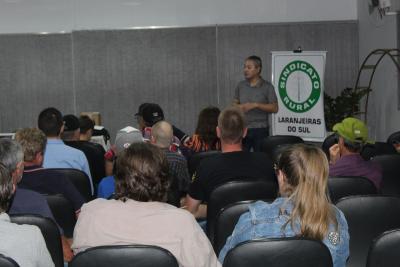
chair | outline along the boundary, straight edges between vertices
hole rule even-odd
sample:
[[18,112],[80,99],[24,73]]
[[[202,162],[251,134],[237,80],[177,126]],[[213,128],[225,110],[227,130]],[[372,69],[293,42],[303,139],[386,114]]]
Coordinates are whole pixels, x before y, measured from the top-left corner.
[[383,266],[388,267],[398,267],[400,262],[400,256],[399,252],[400,242],[400,229],[385,232],[375,239],[371,245],[368,254],[367,267],[379,267]]
[[43,217],[37,215],[23,214],[16,215],[10,215],[11,222],[19,224],[23,224],[34,225],[40,229],[46,243],[46,246],[49,252],[56,267],[62,267],[64,266],[62,245],[61,240],[60,234],[59,230],[57,226],[51,219]]
[[0,255],[0,267],[20,267],[14,260],[8,257],[1,254]]
[[241,201],[227,205],[226,207],[222,208],[216,217],[215,220],[214,239],[213,237],[214,245],[214,250],[217,256],[225,244],[227,239],[232,233],[239,219],[242,214],[248,211],[248,206],[257,201],[251,200]]
[[91,187],[89,179],[85,172],[76,169],[64,168],[50,168],[52,169],[48,169],[49,173],[50,176],[52,172],[54,177],[57,177],[57,175],[63,175],[69,178],[85,200],[88,201],[92,200],[93,198],[91,191]]
[[88,161],[93,181],[93,183],[97,185],[104,176],[105,178],[105,164],[104,157],[105,151],[103,147],[99,144],[94,143],[86,141],[64,141],[66,145],[67,145],[82,151],[85,155]]
[[368,144],[363,147],[360,154],[365,160],[369,160],[377,156],[381,155],[398,154],[392,144],[389,144],[385,142],[376,142],[373,144]]
[[274,179],[266,180],[247,180],[243,179],[229,182],[216,187],[211,193],[207,205],[207,234],[212,244],[213,244],[214,233],[216,218],[221,209],[232,203],[245,200],[257,200],[261,199],[266,200],[272,200],[276,198],[278,190],[278,186],[274,176]]
[[64,235],[69,238],[73,237],[73,233],[76,222],[76,218],[74,209],[72,205],[69,200],[67,200],[63,195],[58,194],[56,195],[45,195],[46,199],[54,217],[59,226],[64,230]]
[[332,203],[336,203],[340,199],[344,197],[358,195],[367,195],[378,194],[377,189],[372,181],[364,177],[329,177],[328,182],[328,186],[330,198]]
[[223,263],[223,267],[242,267],[244,266],[257,267],[332,267],[333,265],[330,252],[326,246],[320,241],[303,238],[273,238],[269,239],[265,239],[248,241],[240,244],[228,252]]
[[387,142],[387,143],[393,145],[393,143],[398,142],[400,142],[400,131],[398,131],[393,133],[388,137]]
[[357,267],[366,265],[368,249],[372,241],[382,233],[388,230],[400,228],[400,198],[391,196],[370,195],[372,196],[355,196],[342,198],[336,205],[344,214],[349,226],[350,242],[350,256],[346,267]]
[[329,150],[331,146],[338,143],[338,139],[337,134],[334,133],[325,138],[325,139],[322,144],[322,149],[326,155],[329,161],[330,157],[330,153]]
[[168,251],[160,247],[143,245],[124,245],[122,246],[103,246],[90,248],[85,251],[80,253],[75,256],[69,265],[69,267],[108,267],[112,266],[125,267],[178,267],[177,259]]
[[400,195],[400,155],[380,155],[375,157],[370,161],[376,162],[380,165],[382,169],[382,173],[383,177],[382,176],[381,193],[389,195]]
[[275,159],[275,158],[279,152],[280,149],[286,145],[300,143],[304,143],[303,139],[301,137],[288,135],[278,135],[274,136],[269,136],[265,138],[262,142],[261,147],[261,151],[267,154],[271,159]]
[[203,159],[217,155],[221,153],[221,151],[214,150],[212,151],[200,152],[192,155],[189,159],[188,162],[188,169],[190,177],[193,175],[200,163]]

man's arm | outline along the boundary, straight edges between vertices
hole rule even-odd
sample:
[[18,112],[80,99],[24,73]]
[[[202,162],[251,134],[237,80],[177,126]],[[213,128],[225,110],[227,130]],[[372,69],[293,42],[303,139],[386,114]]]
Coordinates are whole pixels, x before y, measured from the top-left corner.
[[195,218],[206,218],[207,214],[207,206],[203,204],[201,204],[201,200],[198,200],[194,199],[188,195],[187,194],[185,201],[185,205],[183,208],[187,209],[189,212],[193,214]]
[[275,103],[246,103],[237,105],[242,109],[243,112],[247,112],[253,109],[259,109],[266,112],[270,113],[274,113],[278,112],[278,105],[275,101]]

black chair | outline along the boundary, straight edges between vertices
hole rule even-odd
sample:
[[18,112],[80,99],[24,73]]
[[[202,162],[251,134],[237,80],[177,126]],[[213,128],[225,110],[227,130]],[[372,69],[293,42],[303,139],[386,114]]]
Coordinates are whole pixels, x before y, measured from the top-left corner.
[[203,152],[196,153],[191,156],[188,161],[188,169],[190,177],[193,175],[200,163],[203,159],[217,155],[221,153],[221,151],[214,151],[215,150],[211,151]]
[[93,198],[91,191],[91,187],[89,179],[86,173],[82,171],[76,169],[64,168],[50,168],[52,169],[48,169],[49,175],[53,175],[54,176],[56,180],[57,175],[63,175],[69,178],[85,200],[88,201],[92,200]]
[[388,136],[387,143],[392,145],[397,142],[400,142],[400,131],[399,131],[392,133],[389,137]]
[[320,241],[303,238],[273,238],[269,239],[265,239],[248,241],[240,244],[228,252],[223,263],[223,267],[243,267],[245,266],[254,267],[332,267],[333,265],[330,252],[326,246]]
[[303,139],[301,137],[288,135],[277,135],[275,136],[269,136],[265,138],[262,142],[261,147],[261,151],[265,153],[269,156],[270,159],[275,159],[280,150],[281,149],[286,145],[294,144],[299,143],[304,143]]
[[375,157],[381,155],[383,155],[398,154],[392,144],[389,144],[385,142],[376,142],[373,144],[366,144],[362,149],[360,154],[365,160],[369,160]]
[[225,244],[227,239],[232,233],[239,219],[242,214],[248,211],[248,206],[256,201],[253,200],[249,200],[245,201],[241,201],[234,203],[230,204],[227,206],[221,209],[215,219],[214,240],[213,238],[214,244],[214,250],[217,256]]
[[99,144],[94,143],[87,141],[64,141],[66,145],[67,145],[80,150],[84,153],[88,161],[93,182],[96,186],[100,181],[101,179],[105,177],[105,162],[104,157],[105,151],[103,147]]
[[322,144],[322,149],[326,155],[329,161],[330,157],[330,153],[329,150],[331,146],[338,143],[338,139],[337,134],[334,133],[325,138],[325,139]]
[[76,222],[76,217],[74,209],[71,202],[61,195],[59,194],[57,195],[45,195],[46,199],[54,217],[57,223],[64,231],[64,235],[69,238],[73,237],[73,233]]
[[393,230],[385,232],[375,239],[371,245],[368,254],[367,267],[379,267],[383,266],[388,267],[398,267],[400,262],[400,255],[399,251],[400,243],[400,229],[395,229],[397,230]]
[[329,177],[328,182],[328,186],[330,198],[332,203],[336,203],[340,199],[344,197],[350,196],[361,195],[367,195],[378,194],[377,189],[372,181],[364,177]]
[[108,267],[112,266],[125,267],[178,267],[177,261],[171,253],[165,249],[156,246],[138,245],[126,245],[122,246],[106,246],[94,247],[80,253],[75,256],[69,265],[69,267]]
[[1,254],[0,255],[0,267],[20,267],[14,260]]
[[60,234],[59,230],[57,226],[51,219],[43,217],[37,215],[25,214],[20,214],[16,215],[10,215],[11,222],[19,224],[24,224],[33,225],[37,226],[40,230],[43,236],[46,243],[46,246],[49,252],[56,267],[62,267],[64,266],[62,245],[61,240]]
[[350,256],[346,267],[357,267],[366,265],[368,249],[372,241],[382,233],[389,230],[400,228],[400,198],[389,196],[372,195],[370,196],[355,196],[342,198],[336,205],[344,214],[349,226],[350,242]]
[[382,170],[382,174],[381,193],[388,195],[400,195],[400,155],[380,155],[373,158],[371,162],[376,162],[381,165]]
[[278,190],[278,186],[274,176],[274,178],[270,180],[258,180],[242,179],[226,183],[217,187],[211,192],[207,206],[207,234],[212,244],[214,244],[213,237],[214,239],[215,219],[221,210],[221,209],[232,203],[245,200],[257,200],[261,199],[268,200],[272,200],[276,198]]

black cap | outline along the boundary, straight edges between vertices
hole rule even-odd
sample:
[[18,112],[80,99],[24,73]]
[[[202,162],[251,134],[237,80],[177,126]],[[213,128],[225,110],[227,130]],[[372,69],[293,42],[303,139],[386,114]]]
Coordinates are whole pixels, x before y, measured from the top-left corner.
[[74,131],[80,128],[80,126],[79,119],[74,115],[70,114],[63,116],[64,126],[64,131]]
[[159,105],[158,104],[150,103],[146,103],[142,109],[140,114],[143,118],[143,119],[148,126],[152,126],[159,121],[164,120],[164,116],[163,111]]
[[135,115],[136,116],[143,116],[143,111],[144,107],[148,105],[149,104],[151,103],[143,103],[139,106],[138,111]]

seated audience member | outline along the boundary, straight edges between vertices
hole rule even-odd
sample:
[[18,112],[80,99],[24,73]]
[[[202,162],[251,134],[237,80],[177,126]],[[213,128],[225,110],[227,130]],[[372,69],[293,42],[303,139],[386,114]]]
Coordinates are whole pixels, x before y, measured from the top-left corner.
[[80,116],[79,121],[80,135],[79,140],[82,141],[90,141],[92,136],[93,136],[94,128],[95,124],[93,120],[88,116],[86,115],[82,115],[84,116]]
[[115,189],[114,172],[115,174],[115,161],[118,154],[122,152],[125,148],[129,147],[132,143],[143,142],[143,138],[141,132],[137,129],[133,127],[129,126],[118,131],[116,136],[114,150],[108,151],[106,156],[109,163],[105,163],[110,165],[109,168],[111,168],[110,175],[106,177],[101,180],[98,186],[97,197],[100,198],[108,198],[114,193]]
[[[139,128],[142,132],[145,140],[150,140],[151,136],[151,127],[159,121],[164,120],[164,113],[162,109],[158,104],[150,103],[142,103],[139,107],[138,111],[135,115]],[[185,141],[188,137],[185,133],[173,125],[172,124],[173,129],[174,139],[174,145],[178,146]]]
[[36,226],[30,225],[19,225],[11,222],[8,214],[6,213],[9,207],[15,188],[11,175],[7,168],[2,164],[0,164],[0,234],[1,238],[0,247],[0,253],[15,260],[20,267],[39,267],[54,266],[52,260],[41,232]]
[[216,187],[222,184],[238,179],[275,179],[272,163],[264,153],[243,151],[242,148],[242,140],[246,135],[247,129],[245,126],[244,114],[237,108],[228,108],[221,112],[218,119],[217,134],[221,141],[221,145],[222,153],[213,157],[204,159],[200,164],[193,176],[192,180],[186,200],[187,209],[198,218],[206,218],[206,206],[200,204],[208,201],[211,191]]
[[368,139],[368,129],[364,122],[355,118],[346,118],[341,122],[334,125],[333,130],[338,136],[338,144],[331,146],[329,150],[330,154],[330,161],[329,176],[361,176],[370,179],[379,190],[382,178],[382,171],[380,167],[377,163],[369,161],[365,161],[360,154],[363,145],[367,143]]
[[[78,149],[84,153],[88,161],[93,181],[96,186],[105,175],[105,166],[104,157],[105,151],[102,145],[90,142],[89,141],[94,128],[94,122],[86,115],[87,120],[83,119],[84,123],[88,124],[89,128],[83,136],[81,133],[80,126],[81,120],[73,115],[66,115],[63,117],[64,125],[64,130],[62,136],[62,138],[66,145]],[[79,139],[84,136],[90,138],[86,142]]]
[[345,267],[349,252],[349,236],[347,222],[342,212],[331,204],[327,195],[328,161],[323,151],[314,146],[302,144],[296,144],[284,150],[278,160],[276,167],[280,196],[272,203],[258,201],[249,206],[249,211],[241,215],[232,234],[219,254],[219,259],[222,263],[228,251],[240,243],[249,240],[263,238],[277,238],[298,236],[320,240],[327,246],[331,254],[334,267]]
[[[22,147],[14,140],[4,139],[0,139],[0,163],[4,165],[11,174],[14,185],[16,188],[8,214],[33,214],[49,218],[56,223],[55,219],[44,196],[31,190],[19,188],[17,187],[17,183],[19,183],[22,177],[24,169],[24,155]],[[61,234],[63,248],[64,258],[65,261],[70,261],[73,255],[67,240],[63,235],[62,229],[58,226]]]
[[96,199],[84,205],[74,231],[73,249],[75,254],[95,246],[107,245],[142,244],[159,246],[170,251],[176,258],[181,267],[208,267],[221,266],[214,253],[212,246],[192,215],[186,211],[164,203],[169,184],[168,169],[168,164],[164,154],[159,148],[147,143],[133,143],[119,154],[116,163],[116,185],[115,200]]
[[64,124],[61,112],[54,108],[50,107],[45,109],[39,114],[38,123],[39,130],[42,130],[47,137],[47,141],[43,164],[44,168],[71,168],[81,170],[87,174],[90,182],[92,193],[93,195],[93,184],[88,162],[83,152],[79,150],[66,145],[64,143],[61,139],[61,135],[64,130]]
[[21,180],[19,184],[19,187],[33,190],[43,194],[61,194],[72,203],[75,210],[76,215],[78,215],[81,207],[85,201],[79,192],[72,183],[66,176],[58,175],[54,178],[54,173],[49,170],[42,167],[44,153],[46,146],[46,137],[43,132],[35,128],[25,128],[27,129],[18,130],[15,135],[15,140],[22,146],[24,153],[24,172]]
[[209,151],[210,150],[220,150],[221,144],[220,146],[220,141],[218,137],[216,132],[216,128],[218,123],[218,117],[221,111],[216,107],[207,107],[200,112],[198,119],[196,130],[194,135],[192,135],[184,145],[193,153]]
[[76,116],[72,114],[67,114],[69,115],[64,115],[62,119],[64,124],[64,128],[61,134],[61,139],[64,141],[78,141],[80,138],[80,127],[79,120]]
[[171,183],[168,193],[168,203],[172,204],[179,207],[180,205],[180,199],[187,193],[190,181],[188,169],[187,162],[184,156],[177,152],[170,151],[169,148],[171,144],[173,136],[173,131],[172,127],[168,122],[164,121],[160,121],[153,125],[151,135],[151,143],[160,148],[165,154],[169,167],[169,171]]

